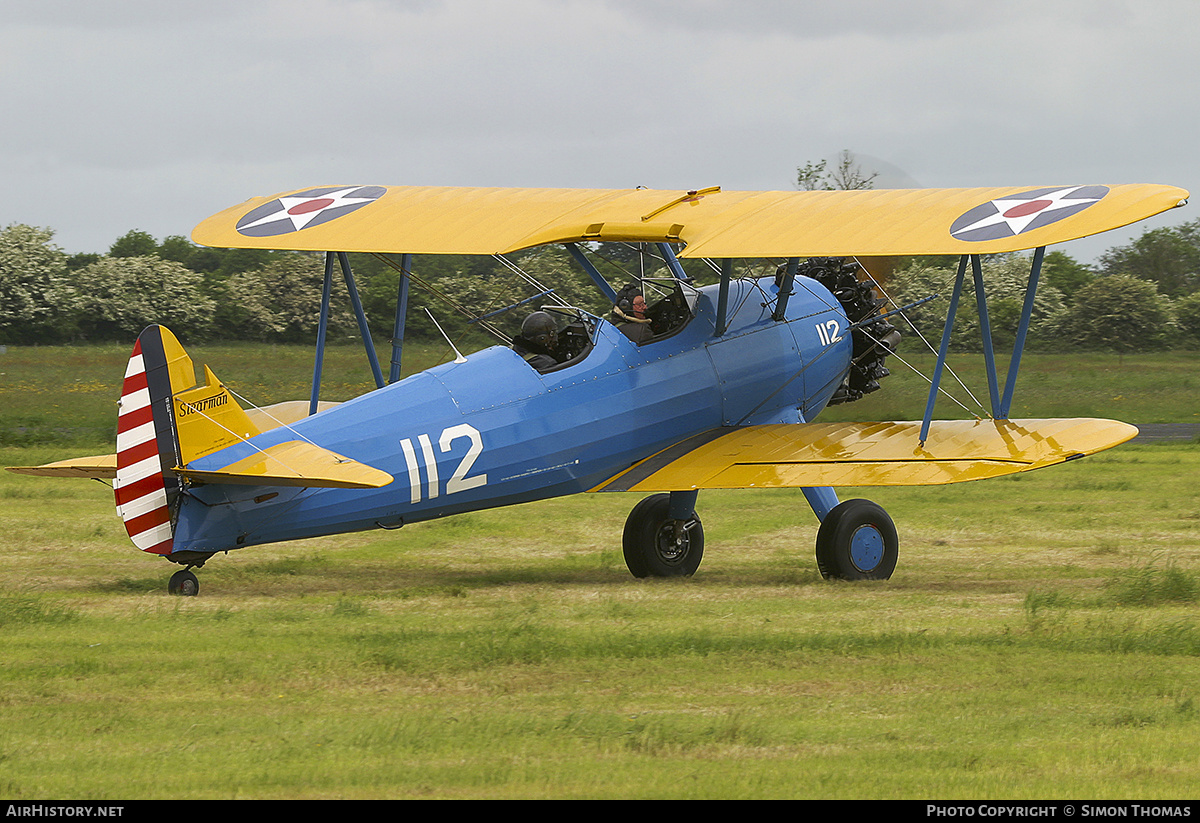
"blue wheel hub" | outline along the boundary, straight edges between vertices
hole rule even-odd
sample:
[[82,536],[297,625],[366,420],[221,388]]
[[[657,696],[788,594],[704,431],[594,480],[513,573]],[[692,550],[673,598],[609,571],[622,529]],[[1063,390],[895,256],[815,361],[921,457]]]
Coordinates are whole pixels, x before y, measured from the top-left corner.
[[866,524],[856,529],[850,541],[850,558],[855,568],[864,573],[873,571],[882,560],[885,548],[883,535],[874,525]]

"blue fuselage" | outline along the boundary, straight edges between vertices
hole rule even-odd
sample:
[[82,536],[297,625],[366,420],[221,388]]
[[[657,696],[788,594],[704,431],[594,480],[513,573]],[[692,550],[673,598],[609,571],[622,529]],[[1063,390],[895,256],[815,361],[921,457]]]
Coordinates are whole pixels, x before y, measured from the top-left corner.
[[783,321],[772,320],[778,290],[771,278],[730,283],[728,330],[716,337],[717,286],[703,288],[691,321],[674,335],[638,346],[606,320],[596,323],[592,349],[581,362],[541,375],[509,348],[494,347],[472,354],[464,362],[443,364],[309,417],[289,428],[274,429],[193,463],[194,468],[218,467],[280,442],[305,438],[322,447],[392,474],[394,481],[383,488],[362,490],[197,484],[182,496],[175,530],[174,551],[218,552],[249,545],[397,525],[469,511],[587,491],[647,457],[694,434],[721,426],[810,421],[827,403],[847,372],[852,351],[845,314],[831,293],[812,279],[798,278]]

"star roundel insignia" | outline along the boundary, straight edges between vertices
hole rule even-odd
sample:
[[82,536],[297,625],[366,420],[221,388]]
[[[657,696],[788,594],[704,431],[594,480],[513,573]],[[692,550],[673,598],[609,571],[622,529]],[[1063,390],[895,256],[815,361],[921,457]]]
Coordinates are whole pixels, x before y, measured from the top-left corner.
[[235,228],[242,236],[263,237],[285,234],[323,224],[354,211],[375,201],[387,191],[383,186],[350,186],[317,188],[278,198],[254,209],[241,218]]
[[954,221],[950,228],[951,235],[958,240],[977,242],[1007,238],[1048,225],[1080,212],[1103,198],[1109,191],[1107,186],[1094,185],[1059,188],[1044,188],[996,199],[972,208]]

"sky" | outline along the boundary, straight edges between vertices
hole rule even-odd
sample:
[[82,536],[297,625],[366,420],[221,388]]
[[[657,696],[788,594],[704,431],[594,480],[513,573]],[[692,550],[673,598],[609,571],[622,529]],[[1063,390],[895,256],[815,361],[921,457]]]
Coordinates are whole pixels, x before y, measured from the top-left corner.
[[[574,0],[0,0],[0,186],[0,227],[20,223],[53,228],[55,243],[69,253],[106,252],[115,239],[136,228],[159,238],[188,234],[204,217],[252,197],[319,185],[417,185],[765,190],[794,190],[797,167],[851,150],[879,188],[1165,183],[1200,192],[1200,70],[1200,2],[1189,0]],[[1190,205],[1122,230],[1055,247],[1086,263],[1151,229],[1200,219],[1200,209]]]

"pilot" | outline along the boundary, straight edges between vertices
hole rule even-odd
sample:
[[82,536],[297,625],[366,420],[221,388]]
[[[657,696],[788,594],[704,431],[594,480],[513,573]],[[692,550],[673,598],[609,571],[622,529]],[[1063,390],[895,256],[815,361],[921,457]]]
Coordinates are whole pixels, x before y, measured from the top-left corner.
[[520,335],[513,339],[511,348],[539,372],[557,366],[559,362],[555,353],[558,347],[558,336],[557,325],[554,319],[548,312],[537,311],[530,314],[523,322]]
[[651,337],[650,319],[646,318],[647,303],[641,294],[636,294],[630,299],[623,299],[614,306],[613,315],[618,318],[617,327],[630,339],[637,344]]

